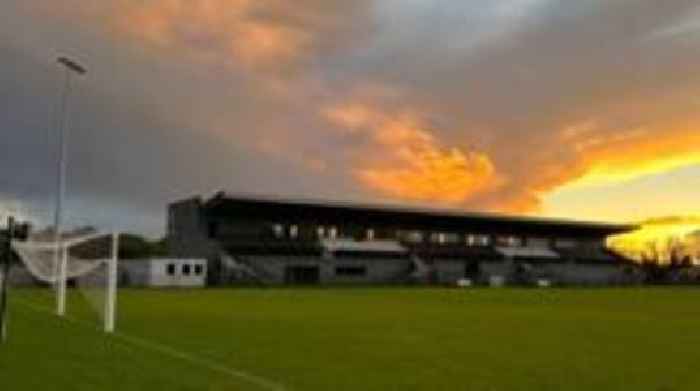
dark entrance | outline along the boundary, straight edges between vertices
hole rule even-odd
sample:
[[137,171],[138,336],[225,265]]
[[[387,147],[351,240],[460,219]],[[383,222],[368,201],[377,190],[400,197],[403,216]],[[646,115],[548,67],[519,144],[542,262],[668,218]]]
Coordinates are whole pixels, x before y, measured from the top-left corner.
[[469,278],[470,279],[475,280],[479,278],[481,272],[480,263],[477,261],[467,261],[465,265],[465,278]]
[[285,282],[288,284],[309,285],[314,284],[318,284],[320,281],[320,270],[318,266],[288,266],[285,270]]

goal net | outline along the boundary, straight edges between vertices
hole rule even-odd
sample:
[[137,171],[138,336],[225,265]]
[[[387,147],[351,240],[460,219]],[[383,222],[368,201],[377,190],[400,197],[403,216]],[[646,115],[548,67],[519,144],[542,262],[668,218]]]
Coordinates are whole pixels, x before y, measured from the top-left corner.
[[[54,287],[56,302],[56,313],[60,316],[65,316],[71,304],[75,304],[75,309],[71,309],[71,314],[84,316],[87,308],[89,312],[96,313],[106,332],[113,332],[115,327],[118,249],[118,234],[91,233],[79,235],[64,235],[58,240],[51,238],[46,240],[40,237],[31,238],[27,241],[12,241],[12,247],[30,274],[38,281]],[[88,306],[72,302],[81,296]]]

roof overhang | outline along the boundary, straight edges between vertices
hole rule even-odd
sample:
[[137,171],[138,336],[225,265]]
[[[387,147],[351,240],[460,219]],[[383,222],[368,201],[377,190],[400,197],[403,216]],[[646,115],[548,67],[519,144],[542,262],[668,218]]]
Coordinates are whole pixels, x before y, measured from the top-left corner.
[[629,232],[640,228],[634,225],[605,223],[479,213],[467,213],[457,210],[412,208],[388,205],[368,205],[333,202],[277,199],[272,198],[235,196],[220,193],[204,203],[203,207],[207,215],[214,218],[235,218],[240,220],[277,222],[291,224],[304,222],[322,225],[365,226],[374,228],[469,232],[479,233],[569,237],[602,237]]

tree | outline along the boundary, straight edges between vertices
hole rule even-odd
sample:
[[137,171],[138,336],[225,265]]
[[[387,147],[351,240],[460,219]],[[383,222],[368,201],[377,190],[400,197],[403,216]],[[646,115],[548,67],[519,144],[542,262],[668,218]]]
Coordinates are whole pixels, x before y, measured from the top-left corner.
[[165,256],[167,252],[164,239],[153,241],[147,239],[139,235],[133,234],[122,234],[120,237],[119,252],[120,259],[144,259],[161,256]]

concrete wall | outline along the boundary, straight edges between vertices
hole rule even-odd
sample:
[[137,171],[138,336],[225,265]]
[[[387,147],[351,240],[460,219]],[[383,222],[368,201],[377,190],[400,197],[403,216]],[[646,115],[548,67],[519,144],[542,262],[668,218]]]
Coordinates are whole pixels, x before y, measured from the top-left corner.
[[[383,258],[376,259],[366,258],[361,259],[334,259],[330,261],[333,269],[328,282],[341,284],[344,283],[365,283],[380,284],[404,282],[408,277],[412,269],[410,258],[404,258],[389,259]],[[365,267],[367,271],[366,276],[348,276],[338,275],[335,270],[339,267]]]
[[134,287],[145,287],[149,286],[150,280],[150,264],[148,260],[126,260],[119,263],[119,276],[118,280],[120,286],[125,287],[131,286]]
[[[245,257],[237,257],[238,260],[243,261],[254,269],[263,282],[271,284],[285,284],[286,268],[291,267],[319,267],[320,283],[341,284],[382,284],[402,282],[406,281],[411,270],[411,260],[402,258],[390,259],[381,258],[377,259],[338,259],[309,256],[249,256]],[[339,267],[365,267],[366,275],[356,276],[338,275],[335,270]]]
[[198,197],[171,204],[168,209],[167,237],[168,255],[174,258],[190,258],[207,259],[208,276],[207,283],[211,285],[216,285],[220,283],[220,246],[216,241],[210,240],[207,234],[207,222],[202,213],[202,201]]
[[[638,283],[639,278],[626,272],[624,266],[614,265],[580,264],[570,263],[552,263],[548,264],[531,265],[533,274],[539,277],[550,279],[553,283],[563,285],[613,285]],[[437,283],[453,285],[460,279],[465,277],[465,262],[458,260],[443,260],[437,259],[433,263]],[[509,281],[513,280],[513,266],[507,262],[481,262],[479,282],[484,283],[488,282],[491,277],[500,276]]]
[[[149,285],[155,287],[202,287],[206,285],[207,265],[207,261],[203,259],[155,259],[150,261],[150,278]],[[198,264],[202,269],[202,274],[195,274],[195,268]],[[172,275],[168,273],[168,267],[174,267],[175,272]],[[189,267],[189,274],[184,273],[183,269]]]
[[[325,259],[321,257],[254,256],[241,258],[256,271],[262,282],[270,284],[285,284],[285,268],[290,267],[319,267],[320,284],[385,284],[410,282],[411,261],[407,259]],[[607,285],[630,284],[638,282],[635,278],[624,271],[624,267],[616,265],[603,265],[564,263],[556,264],[532,265],[532,271],[535,276],[548,279],[558,285]],[[433,283],[453,285],[465,276],[466,261],[451,259],[433,259],[431,265]],[[481,262],[480,267],[480,274],[475,282],[486,283],[493,277],[501,277],[512,283],[514,267],[509,262]],[[344,276],[336,274],[336,267],[364,267],[367,275],[359,276]]]
[[616,265],[576,264],[571,263],[563,264],[550,264],[537,267],[546,273],[551,275],[554,283],[566,285],[612,285],[625,283],[625,275],[623,271],[623,267]]
[[457,283],[458,280],[465,278],[465,274],[466,262],[462,260],[448,259],[434,259],[432,266],[436,282],[442,284],[448,284],[452,285]]

